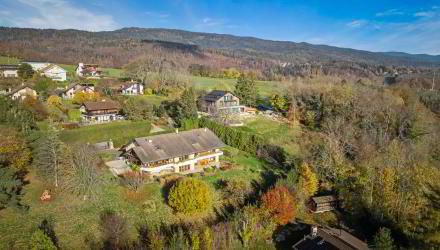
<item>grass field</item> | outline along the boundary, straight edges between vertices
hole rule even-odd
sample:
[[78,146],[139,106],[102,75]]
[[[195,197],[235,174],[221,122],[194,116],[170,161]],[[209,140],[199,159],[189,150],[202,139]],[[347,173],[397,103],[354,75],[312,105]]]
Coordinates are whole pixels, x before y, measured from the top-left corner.
[[[105,76],[119,78],[117,77],[121,77],[122,73],[122,71],[121,69],[111,68],[102,68],[103,71]],[[77,65],[61,64],[57,64],[60,66],[65,69],[68,73],[70,75],[76,74],[75,73]]]
[[116,147],[120,146],[126,143],[136,137],[148,136],[151,127],[148,122],[143,122],[119,121],[110,123],[95,125],[85,126],[77,129],[67,130],[62,131],[60,136],[63,141],[67,143],[95,143],[105,141],[112,139]]
[[[191,81],[193,85],[196,89],[202,90],[206,90],[208,91],[216,89],[221,90],[226,90],[233,91],[236,83],[236,79],[213,78],[203,77],[192,76]],[[282,82],[268,81],[256,81],[256,85],[260,95],[263,96],[270,96],[274,94],[278,94],[283,93],[284,88]]]
[[17,58],[13,57],[0,56],[0,64],[18,64],[21,60]]
[[265,138],[271,143],[282,147],[289,153],[292,155],[299,155],[299,146],[298,142],[301,132],[301,128],[297,125],[289,126],[288,124],[272,120],[261,115],[254,118],[249,119],[245,122],[245,126],[237,128],[239,129],[253,132],[259,134]]

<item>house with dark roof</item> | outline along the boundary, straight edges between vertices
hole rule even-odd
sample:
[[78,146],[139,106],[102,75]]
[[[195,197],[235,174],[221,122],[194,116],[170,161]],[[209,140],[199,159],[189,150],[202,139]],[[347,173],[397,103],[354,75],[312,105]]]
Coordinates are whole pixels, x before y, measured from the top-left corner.
[[186,174],[201,171],[206,167],[215,165],[219,167],[219,157],[224,154],[220,149],[226,145],[212,132],[206,128],[201,128],[192,130],[172,133],[136,138],[131,142],[121,148],[122,156],[126,158],[128,162],[136,164],[140,166],[141,171],[153,175],[161,175],[171,173],[179,173]]
[[310,203],[311,209],[314,213],[318,213],[330,211],[337,209],[339,206],[340,201],[338,197],[334,195],[326,195],[324,196],[316,196],[311,198]]
[[125,116],[120,115],[121,107],[118,102],[112,101],[89,101],[83,103],[80,107],[81,116],[82,120],[86,122],[99,123],[125,119]]
[[245,106],[240,105],[240,99],[228,91],[218,90],[214,90],[209,93],[201,98],[199,101],[200,107],[202,112],[208,113],[212,115],[235,114],[241,113],[245,111]]
[[367,243],[359,239],[348,232],[342,229],[328,227],[312,226],[310,234],[306,236],[291,247],[296,250],[369,250]]
[[95,92],[95,88],[93,84],[81,83],[72,83],[59,93],[62,98],[65,99],[72,99],[76,93],[82,92],[83,93],[93,93]]

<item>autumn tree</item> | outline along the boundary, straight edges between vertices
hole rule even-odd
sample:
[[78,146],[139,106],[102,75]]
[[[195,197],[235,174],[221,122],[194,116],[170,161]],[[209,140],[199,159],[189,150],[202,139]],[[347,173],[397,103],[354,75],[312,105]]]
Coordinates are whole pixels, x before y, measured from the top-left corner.
[[212,201],[209,188],[207,184],[200,180],[192,178],[184,178],[177,181],[176,183],[171,189],[168,196],[168,202],[170,206],[178,212],[186,214],[191,214],[203,212],[210,208]]
[[31,153],[27,146],[25,141],[15,129],[5,127],[0,129],[0,137],[2,138],[0,141],[0,163],[2,163],[17,170],[22,170],[26,169],[26,168],[29,163],[31,159]]
[[271,99],[271,104],[276,110],[280,112],[284,112],[288,107],[288,103],[287,99],[283,96],[279,95],[273,95]]
[[262,208],[267,210],[273,217],[273,218],[277,223],[282,225],[287,224],[290,220],[294,218],[295,214],[295,208],[294,197],[290,193],[286,187],[275,187],[266,192],[262,197],[261,202],[262,200]]
[[132,98],[128,98],[123,104],[123,111],[126,115],[129,120],[139,121],[142,120],[147,120],[152,118],[153,111],[153,107],[149,102],[144,99]]
[[76,104],[82,104],[87,101],[96,101],[98,100],[100,96],[99,93],[95,92],[88,93],[86,92],[77,92],[73,97],[72,102]]
[[315,173],[312,171],[308,164],[304,162],[305,163],[302,163],[299,170],[298,187],[299,191],[305,194],[310,197],[311,196],[312,196],[317,192],[318,188],[318,180]]
[[234,93],[239,99],[240,97],[240,103],[244,105],[251,106],[255,106],[257,100],[258,94],[256,86],[254,79],[250,78],[247,77],[242,75],[237,80]]

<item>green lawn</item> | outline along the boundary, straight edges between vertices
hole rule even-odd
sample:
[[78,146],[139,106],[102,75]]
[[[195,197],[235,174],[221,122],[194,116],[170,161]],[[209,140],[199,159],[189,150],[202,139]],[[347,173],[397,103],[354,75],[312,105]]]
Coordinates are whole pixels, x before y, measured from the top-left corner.
[[147,101],[151,104],[156,105],[160,105],[162,101],[168,100],[171,98],[166,96],[148,95],[142,95],[138,96],[133,96],[129,98],[138,98],[143,99]]
[[[122,73],[122,69],[110,68],[102,68],[104,75],[110,77],[114,77],[116,78],[121,77]],[[57,64],[60,66],[65,69],[68,73],[70,75],[75,74],[77,65],[61,64]]]
[[288,124],[272,120],[259,114],[257,117],[248,119],[243,127],[239,127],[238,129],[249,131],[259,134],[265,138],[271,143],[282,147],[289,153],[292,155],[296,155],[299,154],[299,145],[298,141],[301,133],[301,129],[299,125],[295,125],[289,126]]
[[19,59],[14,57],[0,56],[0,64],[17,64],[21,62],[21,60]]
[[85,126],[77,129],[67,130],[62,131],[60,136],[63,141],[67,143],[95,143],[104,141],[112,139],[116,147],[120,146],[126,143],[132,139],[136,137],[148,136],[151,127],[149,123],[144,121],[139,122],[123,121],[119,121],[117,122],[108,123],[104,124],[94,125]]
[[[221,90],[226,90],[233,91],[236,83],[236,79],[214,78],[204,77],[192,76],[191,79],[193,86],[197,89],[202,90],[206,90],[208,91],[216,89]],[[274,94],[278,94],[283,93],[284,88],[282,82],[268,81],[256,81],[256,85],[260,95],[263,96],[270,96]]]

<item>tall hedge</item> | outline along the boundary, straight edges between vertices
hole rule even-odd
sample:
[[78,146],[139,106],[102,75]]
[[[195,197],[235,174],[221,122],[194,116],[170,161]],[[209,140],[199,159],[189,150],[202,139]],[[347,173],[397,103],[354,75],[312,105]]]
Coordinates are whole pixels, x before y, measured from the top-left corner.
[[228,145],[239,149],[243,151],[255,154],[257,153],[258,149],[262,148],[266,143],[262,137],[253,133],[236,129],[232,127],[228,127],[206,118],[201,118],[198,123],[198,127],[204,127],[208,128],[216,134],[224,143]]

